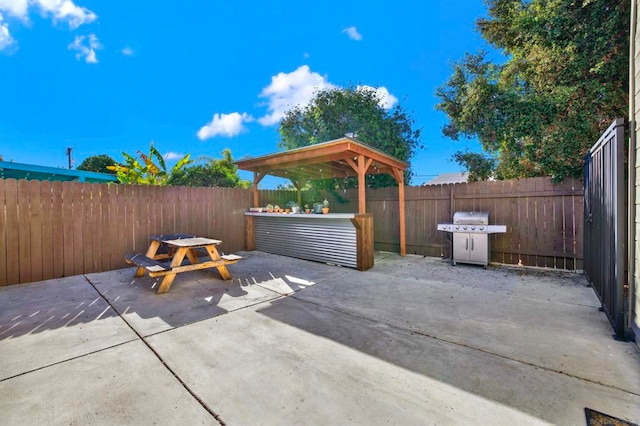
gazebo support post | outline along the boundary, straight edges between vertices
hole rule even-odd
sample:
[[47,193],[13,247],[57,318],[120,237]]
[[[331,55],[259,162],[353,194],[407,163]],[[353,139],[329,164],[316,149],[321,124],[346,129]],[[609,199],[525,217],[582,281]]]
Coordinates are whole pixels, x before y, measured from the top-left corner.
[[345,161],[356,171],[358,178],[358,210],[360,214],[366,213],[366,173],[373,161],[372,157],[368,159],[361,155],[357,155],[357,163],[349,158]]
[[[255,231],[254,216],[245,216],[245,250],[250,251],[255,250]],[[253,207],[259,207],[259,196],[258,185],[265,175],[264,173],[256,170],[254,171],[253,188]]]
[[258,171],[254,171],[253,188],[253,207],[259,207],[259,197],[258,186],[261,180],[264,178],[265,174],[262,172]]
[[399,209],[399,227],[400,249],[400,255],[405,257],[406,253],[406,232],[405,207],[404,174],[402,170],[393,168],[392,170],[393,176],[398,183]]
[[301,193],[302,189],[306,183],[306,180],[302,179],[290,179],[297,191],[297,202],[298,206],[302,208],[302,200]]

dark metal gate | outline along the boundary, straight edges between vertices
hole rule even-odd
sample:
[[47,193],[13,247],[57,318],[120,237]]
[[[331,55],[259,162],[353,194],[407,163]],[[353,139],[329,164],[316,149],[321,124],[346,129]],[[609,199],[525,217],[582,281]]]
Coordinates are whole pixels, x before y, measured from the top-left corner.
[[626,198],[624,167],[624,119],[616,119],[595,144],[585,158],[584,175],[584,222],[584,268],[586,277],[594,289],[602,305],[602,309],[607,315],[615,331],[617,338],[625,339],[625,321],[624,288],[626,277],[625,270],[627,253],[626,248],[626,220],[625,196]]

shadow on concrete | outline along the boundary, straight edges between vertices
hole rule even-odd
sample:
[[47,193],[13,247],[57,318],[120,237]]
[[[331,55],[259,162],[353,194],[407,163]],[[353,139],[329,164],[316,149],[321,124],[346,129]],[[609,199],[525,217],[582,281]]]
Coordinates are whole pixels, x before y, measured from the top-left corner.
[[[368,273],[354,272],[284,299],[272,301],[257,312],[280,322],[470,393],[552,423],[569,424],[582,414],[584,407],[607,403],[602,409],[625,417],[629,412],[640,414],[637,405],[640,400],[640,357],[632,344],[612,341],[607,321],[597,311],[598,304],[593,292],[582,283],[583,277],[575,275],[518,271],[502,268],[485,271],[480,268],[439,266],[436,259],[424,260],[415,257],[384,260]],[[434,282],[431,277],[447,275],[443,268],[449,268],[448,281]],[[557,300],[549,304],[550,294]],[[618,398],[612,402],[611,393]]]
[[339,268],[294,259],[290,260],[260,252],[243,252],[241,261],[227,267],[233,278],[229,281],[223,281],[216,269],[199,270],[178,274],[169,292],[158,295],[156,291],[162,278],[134,277],[135,268],[86,275],[87,279],[116,310],[140,335],[145,336],[208,319],[239,309],[291,294],[313,285],[319,280],[335,276],[343,271]]
[[40,333],[44,331],[87,324],[97,320],[105,320],[119,316],[87,282],[83,275],[65,278],[17,285],[3,288],[0,294],[0,340],[18,337],[22,335]]

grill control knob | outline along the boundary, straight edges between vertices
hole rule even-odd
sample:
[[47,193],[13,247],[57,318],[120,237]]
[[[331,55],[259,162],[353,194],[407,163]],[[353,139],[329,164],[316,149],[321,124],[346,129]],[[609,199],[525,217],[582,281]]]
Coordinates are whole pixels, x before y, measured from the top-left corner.
[[463,230],[467,230],[467,226],[463,226]]
[[475,230],[475,226],[471,226],[471,230]]
[[479,229],[482,230],[485,228],[482,226],[480,226]]

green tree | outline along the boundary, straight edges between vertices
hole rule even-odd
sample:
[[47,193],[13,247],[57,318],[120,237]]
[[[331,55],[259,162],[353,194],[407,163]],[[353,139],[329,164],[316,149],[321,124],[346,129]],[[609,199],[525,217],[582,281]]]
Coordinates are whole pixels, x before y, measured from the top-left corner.
[[208,158],[206,163],[187,167],[176,171],[172,173],[168,181],[169,185],[181,186],[204,187],[231,187],[248,188],[252,185],[249,181],[241,179],[237,173],[238,169],[234,162],[229,148],[222,151],[222,159]]
[[507,59],[504,63],[491,63],[486,52],[470,54],[454,65],[452,77],[435,92],[440,101],[436,108],[448,114],[449,122],[442,130],[445,135],[455,140],[461,137],[477,137],[486,152],[497,156],[496,177],[503,178],[545,176],[561,179],[567,176],[580,176],[585,153],[615,117],[626,116],[628,93],[628,54],[629,2],[616,0],[486,0],[490,17],[478,21],[478,28],[483,37],[496,48],[501,49]]
[[189,153],[180,159],[170,171],[167,171],[164,159],[160,153],[151,142],[150,147],[150,153],[147,155],[138,150],[138,155],[141,161],[129,154],[122,152],[126,164],[117,164],[113,166],[109,166],[108,169],[115,171],[119,182],[125,184],[158,185],[166,185],[171,175],[178,172],[183,168],[192,162]]
[[99,173],[116,174],[115,170],[110,170],[106,167],[110,166],[114,166],[117,162],[112,158],[104,153],[100,155],[96,155],[85,158],[77,168],[77,170],[99,172]]
[[[341,138],[350,133],[355,133],[358,140],[406,162],[410,162],[416,149],[420,148],[420,129],[414,129],[415,120],[398,104],[388,111],[379,104],[381,100],[373,88],[353,87],[319,90],[306,106],[295,107],[288,111],[280,122],[279,131],[281,136],[280,147],[286,149],[292,149]],[[397,184],[390,175],[369,175],[367,179],[367,186],[372,187],[392,186]],[[331,179],[323,181],[322,185],[328,188],[355,187],[358,179]],[[411,172],[408,167],[405,177],[406,183],[410,182]]]
[[487,180],[494,175],[496,166],[496,160],[481,153],[477,153],[466,151],[458,151],[453,155],[452,159],[458,164],[464,167],[468,174],[468,181],[472,182],[476,181]]

